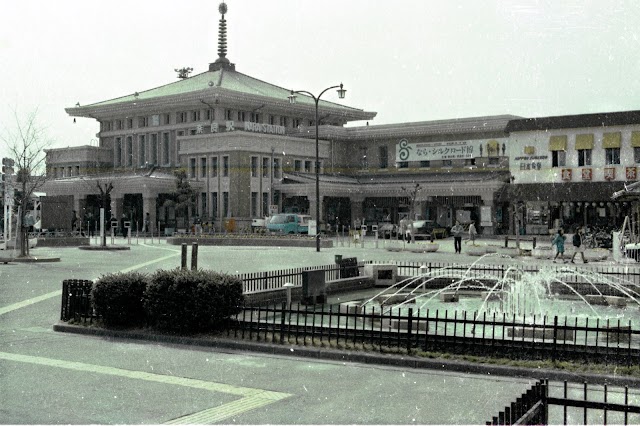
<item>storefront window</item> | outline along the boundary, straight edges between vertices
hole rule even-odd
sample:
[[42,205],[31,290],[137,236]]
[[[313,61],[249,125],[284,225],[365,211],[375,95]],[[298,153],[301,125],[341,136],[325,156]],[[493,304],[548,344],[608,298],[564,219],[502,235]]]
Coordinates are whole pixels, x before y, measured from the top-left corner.
[[544,234],[548,233],[549,225],[549,202],[541,202],[535,201],[533,202],[527,202],[525,212],[525,226],[527,234]]

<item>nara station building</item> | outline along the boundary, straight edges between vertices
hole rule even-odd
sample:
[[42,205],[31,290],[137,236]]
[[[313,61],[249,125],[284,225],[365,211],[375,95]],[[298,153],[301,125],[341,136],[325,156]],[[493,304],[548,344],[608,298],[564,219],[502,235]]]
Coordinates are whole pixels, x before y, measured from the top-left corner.
[[[100,122],[99,145],[47,150],[47,182],[43,190],[50,197],[66,197],[80,216],[89,213],[95,217],[100,206],[100,188],[112,183],[108,215],[142,223],[146,214],[150,216],[151,228],[187,228],[196,217],[218,229],[231,217],[244,226],[275,211],[315,213],[315,102],[310,96],[298,96],[295,104],[288,102],[291,91],[239,72],[227,58],[225,6],[221,5],[220,35],[217,61],[209,64],[208,71],[190,77],[188,68],[181,70],[178,80],[162,86],[108,100],[65,109],[70,116],[92,118]],[[377,113],[322,100],[318,103],[319,133],[320,223],[350,226],[360,223],[397,222],[404,216],[434,220],[448,227],[457,219],[476,222],[486,234],[508,228],[508,200],[503,193],[510,180],[508,122],[519,117],[508,115],[385,125],[368,125]],[[195,205],[186,217],[177,216],[173,200],[176,190],[174,170],[184,169],[191,186],[197,194]],[[351,122],[361,122],[360,126],[344,126]]]

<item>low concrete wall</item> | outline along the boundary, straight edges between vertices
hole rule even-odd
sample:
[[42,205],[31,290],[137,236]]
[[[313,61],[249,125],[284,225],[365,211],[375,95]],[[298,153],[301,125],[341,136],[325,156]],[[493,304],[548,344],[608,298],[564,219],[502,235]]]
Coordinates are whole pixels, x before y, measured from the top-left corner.
[[[316,247],[316,240],[311,238],[265,237],[262,238],[249,236],[245,237],[211,237],[203,236],[199,237],[195,236],[174,236],[166,239],[168,244],[176,245],[196,243],[199,245],[224,246],[255,246],[278,247]],[[321,239],[321,248],[333,248],[333,241],[328,239]]]
[[[335,280],[326,282],[326,287],[327,295],[363,289],[374,288],[374,281],[372,277],[363,276],[355,277]],[[287,301],[286,289],[281,288],[279,289],[269,290],[245,294],[245,302],[248,304],[259,305],[282,303]],[[302,287],[298,286],[291,288],[292,302],[297,304],[302,298]]]
[[37,237],[37,247],[69,247],[86,246],[90,245],[90,241],[89,237]]

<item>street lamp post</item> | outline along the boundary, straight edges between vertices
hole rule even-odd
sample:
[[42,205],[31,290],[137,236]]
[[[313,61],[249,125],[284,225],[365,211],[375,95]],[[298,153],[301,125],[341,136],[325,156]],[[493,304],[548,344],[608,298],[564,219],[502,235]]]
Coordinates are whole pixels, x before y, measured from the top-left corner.
[[342,82],[340,85],[332,86],[325,89],[316,97],[310,92],[302,90],[297,91],[291,90],[291,93],[288,98],[291,104],[295,103],[296,93],[309,95],[315,101],[315,154],[316,158],[315,163],[315,180],[316,188],[315,192],[316,204],[315,212],[316,228],[316,251],[320,253],[320,200],[319,177],[319,138],[318,107],[321,96],[327,91],[331,89],[338,89],[337,92],[340,100],[345,98],[346,91],[343,87]]

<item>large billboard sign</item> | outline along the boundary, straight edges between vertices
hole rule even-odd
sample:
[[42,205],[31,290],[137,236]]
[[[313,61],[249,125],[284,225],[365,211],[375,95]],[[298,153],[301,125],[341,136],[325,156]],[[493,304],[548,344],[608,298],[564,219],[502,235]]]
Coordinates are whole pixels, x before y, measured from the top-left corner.
[[481,140],[451,141],[445,142],[425,142],[411,143],[406,139],[401,139],[396,146],[396,162],[413,161],[426,161],[443,160],[470,159],[480,157],[504,156],[506,147],[506,138],[501,139]]

